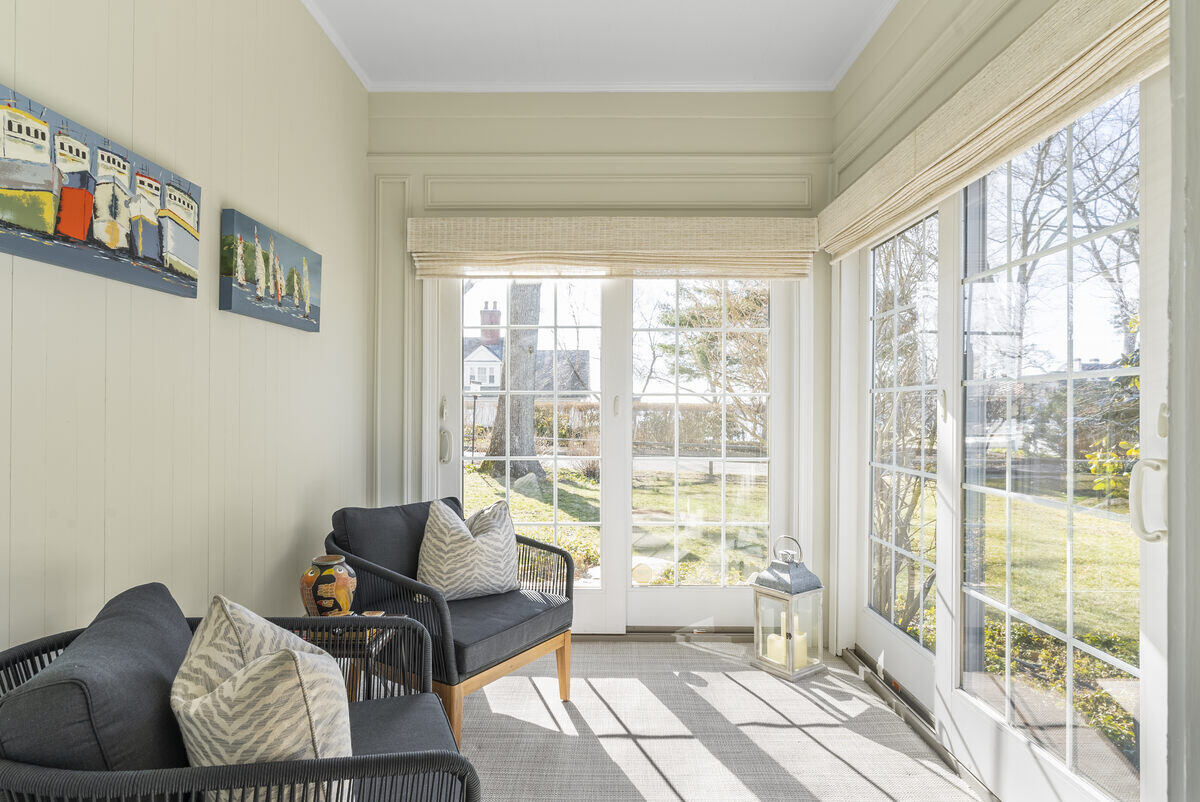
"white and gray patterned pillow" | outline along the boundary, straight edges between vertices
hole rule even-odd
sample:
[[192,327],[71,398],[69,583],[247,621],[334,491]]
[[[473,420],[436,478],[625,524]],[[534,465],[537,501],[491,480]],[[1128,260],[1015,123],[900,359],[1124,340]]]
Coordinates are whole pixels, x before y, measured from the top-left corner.
[[212,691],[222,682],[258,658],[285,649],[324,656],[324,651],[294,634],[275,625],[241,605],[217,594],[212,600],[208,611],[196,630],[172,686],[172,698],[178,695],[194,698]]
[[181,730],[190,765],[201,766],[346,756],[352,755],[346,687],[339,666],[326,652],[219,595],[198,628],[171,690],[171,705]]
[[507,503],[500,501],[475,513],[466,522],[459,518],[452,509],[439,500],[432,502],[419,555],[417,579],[442,591],[448,601],[509,592],[519,588],[516,538]]
[[284,649],[256,659],[205,695],[173,704],[191,766],[227,765],[351,756],[347,695],[344,681],[335,661],[330,657]]

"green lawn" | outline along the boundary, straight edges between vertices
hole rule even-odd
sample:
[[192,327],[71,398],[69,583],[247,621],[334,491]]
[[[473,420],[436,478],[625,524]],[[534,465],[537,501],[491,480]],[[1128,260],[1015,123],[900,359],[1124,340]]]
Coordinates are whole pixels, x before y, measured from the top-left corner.
[[[1140,541],[1132,534],[1127,521],[1099,517],[1075,507],[1070,559],[1074,594],[1074,633],[1080,640],[1134,665],[1139,663]],[[1068,511],[1012,499],[1012,543],[1011,599],[1013,608],[1064,632],[1066,628],[1068,573]],[[1074,708],[1086,724],[1104,735],[1135,768],[1138,752],[1136,723],[1133,714],[1104,688],[1105,682],[1130,682],[1131,676],[1076,649],[1073,661]],[[1026,685],[1065,696],[1067,668],[1066,643],[1014,619],[1009,636],[1011,651],[1008,657],[1014,685]],[[1006,552],[1010,547],[1005,535],[1006,510],[1004,497],[985,495],[980,512],[979,494],[968,493],[968,516],[984,518],[984,578],[975,588],[998,600],[1004,600]],[[984,628],[986,672],[1001,676],[1005,673],[1006,636],[1004,618],[988,609]]]
[[[1100,517],[1075,507],[1071,551],[1075,637],[1135,666],[1139,661],[1140,543],[1125,521]],[[1011,600],[1014,609],[1065,632],[1068,582],[1068,511],[1012,499],[1012,544]],[[1135,716],[1105,689],[1104,683],[1136,681],[1120,670],[1076,649],[1073,661],[1074,708],[1086,724],[1105,736],[1135,768],[1139,763]],[[1011,650],[1008,659],[1015,686],[1028,685],[1066,697],[1067,658],[1066,643],[1014,619],[1010,634]],[[1005,599],[1007,538],[1005,498],[984,494],[981,511],[977,505],[980,495],[969,493],[968,515],[983,519],[984,576],[976,588],[999,601]],[[985,607],[984,648],[987,672],[1002,677],[1005,672],[1006,633],[1004,617]],[[927,637],[933,626],[927,622]]]
[[[679,470],[678,505],[681,519],[708,522],[730,521],[747,522],[764,522],[767,514],[767,478],[765,465],[744,468],[754,473],[729,473],[724,491],[725,513],[722,519],[722,488],[719,459],[711,463],[696,459]],[[635,522],[668,521],[675,519],[674,472],[660,468],[658,462],[649,463],[655,467],[643,468],[635,461],[633,473],[632,503]]]
[[[583,579],[590,568],[598,566],[600,557],[599,502],[600,487],[598,482],[577,471],[560,469],[556,478],[552,462],[543,463],[545,477],[529,473],[515,483],[509,499],[510,512],[520,534],[557,545],[571,553],[575,563],[577,579]],[[468,513],[505,499],[504,476],[494,476],[486,470],[469,464],[464,471],[464,508]],[[559,501],[558,534],[555,538],[553,501],[556,479]],[[594,525],[570,525],[570,522],[584,522]]]
[[[1136,665],[1139,631],[1140,547],[1127,522],[1098,517],[1076,508],[1072,549],[1075,634],[1081,639]],[[1060,630],[1066,630],[1067,582],[1067,511],[1029,502],[1012,500],[1012,603],[1015,609]],[[1006,541],[1004,534],[1005,499],[989,495],[985,499],[984,514],[987,523],[984,553],[984,582],[977,588],[1000,601],[1004,599]]]
[[[682,526],[679,531],[679,566],[674,566],[674,528],[660,524],[674,520],[674,474],[656,470],[636,474],[633,492],[635,525],[634,556],[648,559],[654,567],[646,584],[674,584],[677,569],[680,584],[719,584],[721,580],[721,526]],[[599,522],[599,483],[576,470],[560,469],[557,478],[558,502],[558,544],[572,553],[580,577],[599,562],[599,528],[593,524]],[[554,470],[551,463],[543,463],[544,479],[529,473],[515,481],[509,498],[510,512],[521,534],[554,543]],[[766,525],[728,526],[725,533],[727,582],[743,583],[766,563]],[[680,472],[679,505],[686,519],[712,522],[721,520],[721,475],[702,470]],[[727,520],[752,520],[765,518],[767,485],[765,472],[731,480],[725,494]],[[464,471],[464,506],[470,512],[505,498],[503,479],[469,464]]]
[[[514,522],[551,523],[555,520],[553,505],[555,477],[553,462],[542,462],[544,478],[529,474],[516,481],[509,501],[510,511]],[[576,471],[561,469],[557,478],[559,502],[559,521],[600,522],[599,498],[600,490],[599,483]],[[504,476],[496,476],[469,464],[464,471],[464,506],[466,511],[476,510],[505,498]]]

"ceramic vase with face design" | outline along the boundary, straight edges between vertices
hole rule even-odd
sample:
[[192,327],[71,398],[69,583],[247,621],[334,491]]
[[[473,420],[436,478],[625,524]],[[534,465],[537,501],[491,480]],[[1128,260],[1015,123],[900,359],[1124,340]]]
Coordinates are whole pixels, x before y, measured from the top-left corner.
[[333,616],[350,614],[353,597],[357,582],[356,574],[341,555],[323,555],[313,559],[311,567],[301,576],[300,588],[302,600],[308,615]]

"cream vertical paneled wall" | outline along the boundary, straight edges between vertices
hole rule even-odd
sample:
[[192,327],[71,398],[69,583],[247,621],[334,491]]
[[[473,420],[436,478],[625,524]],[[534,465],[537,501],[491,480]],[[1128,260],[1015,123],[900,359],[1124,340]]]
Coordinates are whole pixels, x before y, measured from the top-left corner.
[[[107,598],[132,585],[157,579],[168,585],[187,614],[201,614],[210,595],[221,591],[269,615],[298,612],[296,581],[311,555],[319,553],[332,509],[369,500],[373,319],[366,92],[298,0],[0,0],[0,80],[202,186],[201,274],[198,299],[184,299],[0,253],[0,645],[86,624]],[[323,256],[321,333],[314,335],[217,310],[218,234],[222,207],[235,207],[312,247]]]
[[378,497],[383,504],[414,500],[427,495],[421,480],[435,456],[436,409],[422,392],[433,353],[425,353],[438,334],[437,321],[426,319],[422,284],[416,281],[403,244],[407,217],[461,215],[816,215],[830,197],[833,136],[831,93],[514,93],[510,94],[372,93],[369,98],[369,165],[375,182],[376,234],[375,251],[381,315],[378,336]]

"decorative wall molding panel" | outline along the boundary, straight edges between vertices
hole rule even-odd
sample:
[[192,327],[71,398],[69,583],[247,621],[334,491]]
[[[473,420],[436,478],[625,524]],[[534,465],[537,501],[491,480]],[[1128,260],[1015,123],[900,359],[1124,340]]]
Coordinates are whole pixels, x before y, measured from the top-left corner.
[[747,209],[811,210],[812,174],[741,175],[677,174],[614,175],[609,174],[546,175],[426,175],[424,181],[425,209],[429,211],[472,210],[560,210],[566,208],[585,210],[628,208],[692,210],[735,207]]
[[683,155],[793,155],[799,153],[828,154],[834,147],[832,92],[724,93],[499,93],[495,94],[375,93],[370,96],[369,150],[372,155],[443,155],[465,157],[482,154],[507,155],[621,156],[656,155],[667,158]]

